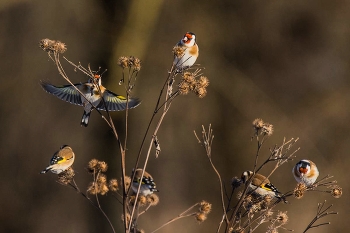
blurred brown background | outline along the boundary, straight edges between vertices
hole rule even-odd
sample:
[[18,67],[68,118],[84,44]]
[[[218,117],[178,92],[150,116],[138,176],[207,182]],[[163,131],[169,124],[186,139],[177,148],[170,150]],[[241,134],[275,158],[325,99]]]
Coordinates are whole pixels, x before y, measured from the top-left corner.
[[[81,128],[79,124],[84,109],[66,103],[44,92],[39,85],[39,80],[48,80],[57,85],[65,83],[48,57],[38,46],[39,40],[45,38],[61,40],[68,45],[67,58],[86,67],[89,62],[94,70],[100,66],[109,70],[103,77],[103,83],[112,91],[122,94],[124,89],[117,84],[121,78],[121,71],[116,65],[116,59],[120,56],[134,55],[143,61],[134,95],[144,100],[139,107],[131,111],[128,150],[128,170],[132,168],[142,138],[156,102],[157,97],[172,62],[171,50],[187,30],[196,33],[200,51],[198,62],[205,67],[204,73],[211,81],[206,98],[199,99],[193,95],[181,96],[175,100],[158,134],[162,151],[158,159],[151,157],[148,169],[155,179],[160,192],[160,203],[140,219],[140,227],[148,233],[198,201],[207,200],[213,204],[213,210],[207,221],[198,225],[193,218],[184,219],[170,225],[159,232],[215,232],[221,217],[219,186],[215,174],[209,165],[203,149],[198,145],[192,130],[201,131],[201,125],[213,124],[214,133],[213,160],[228,187],[232,177],[253,166],[257,142],[249,140],[253,133],[251,122],[258,117],[273,124],[276,130],[264,148],[262,157],[267,156],[269,147],[282,142],[283,138],[299,137],[297,159],[308,158],[317,163],[322,176],[332,173],[343,188],[343,198],[335,199],[324,193],[308,193],[302,200],[290,199],[291,205],[283,205],[280,209],[287,210],[290,219],[286,227],[301,233],[314,216],[318,202],[327,200],[340,215],[327,217],[319,223],[331,221],[331,225],[312,230],[308,232],[348,232],[349,190],[346,173],[349,168],[350,133],[350,78],[350,44],[350,1],[243,1],[239,0],[213,1],[136,1],[89,0],[85,1],[53,1],[1,0],[0,5],[0,37],[2,83],[1,88],[1,188],[0,232],[111,232],[103,216],[83,198],[72,190],[56,183],[54,174],[39,175],[40,171],[46,166],[53,153],[63,144],[71,145],[77,156],[74,166],[77,173],[76,180],[82,190],[92,178],[84,170],[88,161],[93,158],[105,160],[109,165],[108,177],[120,177],[119,151],[111,132],[95,111],[91,116],[89,128]],[[293,189],[295,185],[291,170],[296,160],[281,167],[270,179],[283,192]],[[102,205],[112,220],[118,232],[122,229],[120,218],[122,209],[110,194],[101,198]],[[87,78],[83,74],[74,72],[72,67],[64,63],[65,68],[73,82],[84,82]],[[118,131],[123,135],[124,113],[113,113]],[[261,172],[269,173],[269,166]],[[258,232],[265,232],[267,224]]]

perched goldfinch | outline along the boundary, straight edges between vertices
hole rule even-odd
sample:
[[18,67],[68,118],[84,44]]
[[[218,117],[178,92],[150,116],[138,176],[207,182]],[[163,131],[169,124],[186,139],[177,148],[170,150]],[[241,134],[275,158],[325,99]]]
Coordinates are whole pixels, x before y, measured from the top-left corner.
[[141,195],[142,195],[146,196],[153,193],[154,192],[160,192],[156,189],[156,185],[151,175],[145,171],[143,177],[141,177],[143,169],[139,168],[134,171],[133,170],[133,175],[135,171],[135,176],[131,187],[134,193],[136,193],[138,189],[139,184],[141,181],[140,194]]
[[[49,83],[41,81],[41,84],[44,90],[49,93],[54,95],[60,99],[73,104],[79,105],[84,107],[84,112],[81,121],[81,126],[87,126],[91,112],[95,106],[99,110],[103,110],[114,111],[118,111],[125,110],[126,108],[127,101],[125,97],[116,94],[108,90],[103,86],[101,84],[101,75],[94,75],[94,77],[89,79],[88,82],[84,83],[74,84],[74,86],[80,90],[84,94],[85,98],[71,85],[67,85],[60,87],[55,86]],[[128,108],[134,108],[141,104],[139,100],[134,98],[130,98],[128,102]],[[102,96],[106,105],[106,108],[103,103]],[[99,88],[102,91],[100,96]],[[88,99],[91,103],[91,104],[87,101]]]
[[60,147],[59,151],[55,152],[50,161],[50,165],[44,169],[41,173],[42,174],[47,173],[45,172],[51,171],[52,173],[59,174],[69,168],[74,163],[75,155],[72,149],[72,148],[67,145],[64,145]]
[[199,53],[199,49],[197,44],[196,41],[196,36],[195,34],[191,32],[187,32],[184,36],[176,45],[178,47],[183,48],[184,51],[178,55],[175,55],[174,58],[173,65],[178,72],[180,72],[185,69],[191,67],[195,62],[198,57]]
[[294,177],[298,183],[303,183],[307,186],[309,186],[313,184],[315,182],[319,175],[319,172],[315,163],[310,160],[303,159],[305,160],[301,160],[293,167],[292,172],[294,176]]
[[[281,199],[286,203],[287,201],[282,197],[282,193],[278,191],[278,189],[264,176],[260,174],[255,174],[252,179],[250,184],[248,188],[248,191],[259,196],[263,197],[267,195],[271,196],[272,198]],[[246,171],[244,172],[243,172],[241,177],[241,181],[245,184],[248,180],[253,174],[253,172],[251,171]]]

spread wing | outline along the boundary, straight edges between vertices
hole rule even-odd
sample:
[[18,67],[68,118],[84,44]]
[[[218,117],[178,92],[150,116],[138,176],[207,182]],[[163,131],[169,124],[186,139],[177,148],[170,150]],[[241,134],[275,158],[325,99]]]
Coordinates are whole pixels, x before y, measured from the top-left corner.
[[[82,106],[83,104],[81,99],[80,94],[72,85],[67,85],[60,87],[55,86],[47,82],[43,81],[41,81],[41,85],[45,91],[56,96],[57,97],[62,100],[70,103]],[[83,84],[81,84],[74,84],[74,86],[79,86]]]
[[[103,92],[103,97],[107,107],[108,111],[121,111],[126,109],[126,105],[127,101],[125,97],[118,95],[108,90],[105,90],[104,94]],[[140,103],[141,101],[136,98],[129,98],[128,105],[128,107],[129,109],[137,107]],[[97,107],[98,110],[105,110],[105,107],[102,100],[99,105]]]

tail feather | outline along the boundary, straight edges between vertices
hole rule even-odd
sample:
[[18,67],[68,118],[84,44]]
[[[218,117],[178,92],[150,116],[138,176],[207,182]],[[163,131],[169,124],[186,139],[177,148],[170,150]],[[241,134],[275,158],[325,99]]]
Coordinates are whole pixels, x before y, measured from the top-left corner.
[[91,113],[91,111],[87,112],[84,110],[84,113],[81,120],[81,126],[87,127],[88,125],[89,118]]

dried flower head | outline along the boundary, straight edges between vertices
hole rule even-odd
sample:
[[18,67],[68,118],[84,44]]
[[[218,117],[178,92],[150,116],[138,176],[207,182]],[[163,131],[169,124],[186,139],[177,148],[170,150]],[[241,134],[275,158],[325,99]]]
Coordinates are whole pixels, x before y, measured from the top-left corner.
[[55,41],[57,42],[54,44],[54,50],[58,53],[59,53],[63,54],[67,49],[65,44],[59,41]]
[[203,213],[199,212],[197,213],[196,213],[195,217],[198,223],[202,223],[203,222],[207,219],[207,215]]
[[134,68],[135,71],[139,71],[141,68],[141,61],[140,59],[133,56],[130,56],[128,59],[128,65],[130,68]]
[[261,130],[264,124],[263,120],[259,118],[258,118],[254,120],[252,124],[253,124],[254,129],[257,131]]
[[186,82],[180,82],[178,86],[179,90],[179,94],[182,95],[187,95],[190,91],[190,85]]
[[195,90],[195,94],[200,98],[204,98],[206,96],[207,92],[206,88],[202,87],[196,87]]
[[199,211],[203,213],[207,214],[211,211],[212,205],[209,203],[205,201],[202,201],[200,204],[200,206]]
[[339,186],[334,186],[331,191],[331,195],[335,198],[340,198],[342,195],[342,188]]
[[154,192],[153,194],[147,195],[147,204],[148,202],[151,206],[155,206],[159,203],[159,199],[158,194],[157,196]]
[[108,186],[104,183],[105,184],[100,184],[99,187],[100,190],[98,191],[100,191],[99,194],[104,195],[109,191]]
[[99,161],[97,159],[93,159],[89,161],[87,169],[89,173],[93,173],[96,172],[97,166]]
[[108,167],[107,163],[103,161],[99,161],[97,166],[100,171],[102,172],[106,172],[108,168]]
[[109,189],[111,189],[109,190],[115,192],[119,189],[118,187],[118,183],[117,179],[112,179],[110,181],[109,179],[108,185]]
[[118,65],[123,68],[123,69],[128,67],[129,62],[127,57],[123,56],[119,58],[117,62],[117,66]]
[[201,76],[197,81],[197,86],[199,86],[205,88],[209,86],[209,79],[207,77],[203,76]]
[[276,220],[282,224],[286,224],[288,221],[288,219],[287,212],[285,212],[279,211],[276,217]]
[[61,184],[66,185],[72,181],[75,175],[74,169],[71,167],[69,167],[69,168],[62,172],[58,174],[58,182]]
[[146,196],[140,195],[138,197],[138,203],[141,207],[142,206],[146,205],[147,201],[147,200]]
[[100,185],[106,184],[107,180],[107,178],[105,174],[99,174],[97,177],[97,183]]
[[295,198],[300,199],[302,198],[307,188],[305,184],[303,183],[298,183],[296,187],[293,192]]
[[65,44],[59,41],[52,40],[45,38],[47,39],[43,39],[39,42],[39,46],[45,51],[49,53],[52,52],[60,53],[64,53],[67,49]]
[[273,125],[268,123],[264,123],[263,127],[262,128],[261,133],[268,136],[271,136],[273,132]]
[[268,208],[270,204],[273,199],[270,195],[265,195],[261,203],[261,207],[262,209],[266,209]]
[[179,46],[177,45],[173,47],[172,53],[173,53],[175,57],[179,58],[183,57],[185,52],[186,48],[182,47],[184,46]]

